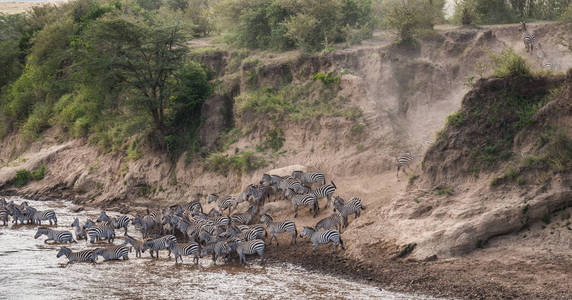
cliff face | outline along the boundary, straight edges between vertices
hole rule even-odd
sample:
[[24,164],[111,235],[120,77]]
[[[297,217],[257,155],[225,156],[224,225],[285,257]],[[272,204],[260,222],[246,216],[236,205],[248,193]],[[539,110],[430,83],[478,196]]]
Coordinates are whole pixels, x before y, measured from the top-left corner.
[[[473,130],[448,128],[428,151],[418,183],[403,195],[407,180],[395,178],[395,157],[409,150],[421,158],[428,143],[434,141],[436,132],[443,127],[447,115],[457,111],[467,90],[464,84],[470,76],[490,73],[488,52],[511,46],[523,53],[518,29],[515,25],[482,29],[442,30],[436,35],[424,38],[415,49],[403,49],[391,44],[391,37],[381,33],[357,46],[308,57],[297,52],[275,53],[245,53],[199,42],[194,44],[196,58],[212,68],[220,82],[217,94],[204,103],[203,113],[206,117],[199,136],[203,153],[218,149],[229,155],[242,151],[251,151],[264,158],[266,166],[250,172],[229,172],[226,176],[206,170],[202,155],[183,155],[173,164],[161,153],[147,151],[135,160],[120,152],[103,154],[84,140],[62,141],[60,132],[54,127],[32,145],[21,143],[18,136],[9,136],[0,148],[0,155],[6,166],[0,170],[0,183],[4,193],[16,193],[35,198],[69,198],[76,202],[131,211],[143,206],[166,205],[200,199],[210,192],[236,193],[248,184],[257,181],[267,170],[298,164],[325,172],[328,179],[335,180],[340,196],[347,197],[360,196],[369,210],[350,225],[345,238],[350,242],[349,254],[357,257],[413,242],[419,244],[413,254],[422,257],[437,253],[451,255],[469,251],[479,242],[509,231],[503,230],[486,233],[480,227],[504,227],[495,215],[508,213],[489,206],[498,197],[511,198],[511,229],[519,223],[523,197],[528,199],[529,220],[537,220],[544,204],[536,210],[534,203],[544,196],[562,204],[567,194],[557,195],[556,190],[565,191],[566,178],[560,172],[553,177],[545,195],[515,190],[502,186],[490,191],[490,181],[504,173],[505,164],[486,170],[477,178],[472,177],[470,162],[464,160],[477,141],[472,135],[488,130],[477,126]],[[308,85],[307,98],[318,99],[326,92],[329,98],[318,105],[312,100],[303,103],[321,108],[320,114],[309,111],[297,112],[301,117],[284,114],[257,114],[241,111],[239,98],[270,89],[282,91]],[[563,25],[536,25],[548,57],[554,57],[558,70],[566,70],[572,63],[572,56],[567,49],[560,49],[556,35],[566,31]],[[490,99],[507,81],[493,80],[477,82],[477,88],[465,97],[463,110],[478,106],[480,99]],[[563,76],[515,83],[525,96],[531,85],[541,98],[564,81]],[[46,165],[46,177],[19,189],[7,184],[20,169],[32,170]],[[283,134],[283,146],[277,151],[255,150],[266,139],[270,128],[280,129]],[[334,88],[311,78],[318,73],[331,74],[339,79]],[[517,135],[512,151],[518,153],[519,144],[530,145],[525,133]],[[435,190],[451,189],[453,196],[437,195]],[[536,57],[522,53],[534,65],[540,64]],[[283,216],[291,215],[290,207],[285,204]],[[240,133],[231,136],[227,131],[232,128]],[[540,111],[548,111],[552,101]],[[302,222],[315,223],[311,218]]]

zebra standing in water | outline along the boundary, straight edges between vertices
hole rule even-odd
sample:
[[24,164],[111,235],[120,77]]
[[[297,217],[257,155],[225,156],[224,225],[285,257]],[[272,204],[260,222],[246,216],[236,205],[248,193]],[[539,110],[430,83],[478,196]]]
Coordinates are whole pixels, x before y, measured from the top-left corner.
[[143,247],[142,252],[144,252],[148,249],[150,250],[150,254],[152,258],[155,258],[152,252],[156,251],[157,256],[156,258],[159,258],[159,250],[169,249],[167,250],[169,250],[168,254],[170,258],[171,252],[171,251],[169,247],[171,243],[176,243],[176,237],[172,235],[167,235],[160,238],[155,239],[151,240],[148,240],[143,243]]
[[90,243],[95,243],[100,240],[103,239],[107,239],[108,243],[113,243],[113,241],[115,237],[115,232],[113,226],[110,224],[104,224],[106,225],[98,226],[93,226],[86,229],[86,234],[89,239]]
[[105,261],[112,260],[117,260],[121,259],[126,260],[130,259],[128,257],[129,247],[124,244],[124,245],[113,246],[105,248],[95,248],[93,252],[94,258],[96,261],[98,256],[103,256],[103,257]]
[[328,230],[321,232],[317,231],[313,228],[305,226],[300,236],[301,238],[308,237],[311,241],[313,245],[313,251],[316,252],[319,244],[326,244],[332,242],[334,248],[333,253],[337,251],[338,244],[340,244],[342,249],[345,250],[340,234],[337,230]]
[[259,239],[255,239],[257,240],[252,240],[243,242],[239,242],[236,248],[236,251],[239,256],[240,263],[242,264],[246,264],[246,260],[245,256],[247,255],[254,254],[258,254],[262,259],[263,264],[264,262],[264,250],[265,246],[264,241],[263,241]]
[[4,208],[0,208],[0,220],[4,221],[3,222],[3,226],[7,226],[8,221],[8,217],[10,213],[9,212],[8,210]]
[[78,242],[73,239],[73,236],[71,232],[67,231],[57,231],[44,227],[39,227],[34,237],[36,239],[41,236],[45,234],[48,238],[44,241],[46,243],[51,240],[55,243],[76,243]]
[[34,223],[41,225],[41,221],[44,220],[49,220],[50,225],[52,225],[53,220],[53,224],[57,225],[57,218],[55,212],[52,210],[47,210],[45,211],[38,211],[34,213],[33,218]]
[[315,190],[309,192],[315,196],[317,201],[321,200],[319,199],[327,198],[327,202],[325,207],[326,209],[330,206],[332,196],[335,191],[337,187],[333,181],[331,181],[331,184],[329,184],[321,186]]
[[301,171],[293,171],[292,173],[292,177],[299,179],[302,183],[303,184],[312,187],[313,183],[318,183],[320,186],[325,185],[325,175],[321,172],[305,173]]
[[308,194],[302,195],[296,194],[294,190],[290,189],[286,192],[286,197],[289,197],[294,207],[294,213],[295,211],[294,218],[298,217],[297,216],[299,206],[309,206],[311,211],[313,211],[313,217],[317,216],[319,209],[317,197],[312,194]]
[[291,244],[293,243],[296,244],[297,229],[295,223],[292,221],[288,220],[280,222],[274,222],[271,216],[267,214],[261,215],[260,221],[265,224],[267,228],[267,232],[270,232],[271,237],[270,238],[270,245],[273,239],[275,239],[277,247],[279,244],[276,234],[281,233],[290,233],[292,237]]
[[127,235],[128,230],[128,226],[131,221],[132,220],[128,217],[124,215],[121,216],[117,218],[112,218],[111,221],[113,225],[115,228],[116,229],[124,228],[124,236]]
[[64,255],[68,258],[69,262],[91,262],[95,263],[96,259],[95,255],[94,254],[94,250],[85,250],[77,252],[72,252],[71,249],[70,249],[66,247],[62,247],[59,251],[56,256],[58,258]]
[[209,254],[207,253],[212,253],[212,259],[214,264],[216,265],[216,262],[219,257],[224,257],[230,254],[235,246],[236,245],[235,241],[224,240],[218,242],[209,244],[201,249],[201,254],[200,256],[201,258],[207,255]]
[[367,208],[362,205],[360,197],[354,197],[346,203],[341,197],[336,197],[334,203],[334,210],[340,212],[341,216],[343,220],[343,227],[348,227],[348,215],[355,214],[354,218],[358,218],[361,214],[361,210],[365,210]]
[[181,263],[183,263],[183,256],[188,256],[192,254],[194,256],[193,260],[195,264],[198,264],[199,260],[200,249],[200,245],[199,244],[194,242],[189,242],[191,243],[171,243],[169,247],[169,248],[174,255],[176,260],[175,264],[179,263],[178,262],[178,258],[182,259],[181,260]]
[[73,227],[76,235],[76,239],[81,240],[79,239],[84,239],[86,238],[86,234],[84,229],[80,226],[79,219],[77,218],[75,218],[73,224],[72,222],[71,227]]

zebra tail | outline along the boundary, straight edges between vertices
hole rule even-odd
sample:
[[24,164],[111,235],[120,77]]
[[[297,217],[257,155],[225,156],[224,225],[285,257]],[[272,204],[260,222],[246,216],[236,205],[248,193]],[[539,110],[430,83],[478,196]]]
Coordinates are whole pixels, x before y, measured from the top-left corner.
[[336,190],[337,188],[337,187],[333,181],[332,179],[331,182],[331,183]]
[[366,210],[366,207],[362,204],[360,204],[361,208],[361,209]]

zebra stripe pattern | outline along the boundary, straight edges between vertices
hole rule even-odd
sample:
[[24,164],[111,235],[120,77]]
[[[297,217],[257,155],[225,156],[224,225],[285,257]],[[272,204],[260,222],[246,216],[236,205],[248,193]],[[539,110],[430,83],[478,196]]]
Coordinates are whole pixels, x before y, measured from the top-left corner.
[[267,229],[271,236],[270,239],[270,244],[272,243],[272,239],[275,239],[277,247],[279,244],[276,234],[281,233],[290,233],[292,237],[291,244],[293,243],[296,244],[297,231],[295,223],[293,221],[287,220],[280,222],[273,222],[272,216],[265,214],[261,217],[260,221],[266,225]]
[[107,212],[103,211],[99,214],[101,215],[96,219],[96,222],[108,222],[112,219],[105,213]]
[[523,41],[525,46],[526,52],[528,52],[532,53],[534,48],[535,38],[534,34],[532,33],[525,32],[523,35]]
[[48,238],[44,241],[46,243],[51,240],[55,243],[77,243],[73,238],[73,236],[71,232],[67,231],[59,231],[53,230],[49,228],[43,227],[39,227],[34,237],[36,239],[41,236],[45,234]]
[[348,227],[348,215],[355,214],[354,218],[358,218],[361,214],[361,210],[365,210],[367,208],[362,205],[360,197],[354,197],[346,203],[341,197],[336,197],[334,205],[334,209],[339,211],[343,220],[343,227]]
[[308,186],[310,187],[314,184],[312,183],[317,183],[320,185],[325,185],[325,175],[321,172],[305,173],[301,171],[293,171],[292,176],[293,177],[299,179],[303,184]]
[[403,172],[407,173],[406,172],[405,169],[408,167],[411,162],[415,160],[414,154],[413,156],[412,153],[408,152],[407,152],[397,158],[397,179],[398,177],[399,172],[402,168]]
[[263,241],[259,239],[255,239],[257,240],[253,240],[244,242],[239,242],[236,248],[236,251],[239,256],[240,262],[242,264],[246,264],[246,255],[254,254],[258,254],[262,259],[263,264],[264,262],[264,251],[265,245],[264,241]]
[[120,246],[115,246],[104,248],[97,248],[93,251],[94,255],[94,260],[97,260],[98,256],[102,256],[103,257],[105,261],[112,260],[117,260],[121,259],[126,260],[130,259],[128,257],[129,247],[125,245],[118,245]]
[[125,243],[131,244],[131,246],[135,249],[136,253],[136,257],[141,257],[141,253],[143,248],[143,241],[138,240],[128,235],[125,238]]
[[127,235],[128,227],[128,226],[131,221],[130,217],[124,216],[124,215],[117,218],[113,218],[111,219],[112,223],[116,229],[124,228],[124,235]]
[[86,234],[84,229],[80,226],[79,219],[77,218],[75,218],[73,224],[72,222],[71,227],[73,227],[76,235],[76,239],[81,240],[79,239],[84,239],[86,238]]
[[212,259],[214,264],[216,265],[216,262],[219,257],[224,257],[230,254],[234,248],[235,242],[231,241],[221,241],[214,243],[210,244],[205,247],[202,248],[201,253],[201,258],[209,254],[207,253],[212,253]]
[[193,260],[195,264],[198,264],[199,260],[200,249],[200,245],[197,243],[192,242],[188,243],[174,243],[170,245],[170,249],[173,254],[174,254],[176,262],[174,263],[177,264],[178,262],[178,258],[182,259],[181,260],[181,263],[183,263],[183,256],[188,256],[192,254],[194,256]]
[[47,211],[43,211],[35,212],[33,216],[34,223],[41,225],[41,221],[49,220],[50,225],[52,225],[52,220],[54,225],[57,225],[57,218],[55,212],[52,210],[45,210]]
[[319,244],[326,244],[331,242],[333,245],[333,252],[336,253],[338,244],[340,244],[341,248],[345,250],[340,234],[337,230],[328,230],[319,232],[314,229],[310,227],[305,227],[300,235],[301,238],[308,237],[313,245],[313,251],[316,252]]
[[8,225],[8,218],[9,214],[10,214],[8,210],[3,208],[0,208],[0,220],[4,221],[3,222],[3,225],[6,226]]
[[110,243],[112,243],[115,237],[115,232],[113,227],[110,223],[102,226],[94,226],[90,227],[85,230],[86,232],[87,238],[89,238],[90,243],[95,243],[100,240],[105,239]]
[[220,211],[223,212],[228,208],[228,212],[229,216],[234,208],[235,210],[238,204],[238,199],[232,196],[227,196],[223,198],[219,198],[219,197],[213,194],[211,194],[208,199],[208,203],[215,202],[219,208]]
[[85,250],[77,252],[72,252],[71,249],[70,249],[66,247],[62,247],[56,256],[58,258],[64,255],[67,257],[69,262],[91,262],[95,263],[96,257],[95,259],[94,250]]
[[319,201],[320,199],[327,198],[327,202],[325,208],[328,208],[331,202],[331,200],[332,196],[336,189],[336,184],[332,181],[331,180],[331,184],[321,186],[315,190],[311,191],[310,193],[314,195],[317,200]]
[[341,227],[341,222],[342,216],[340,212],[336,212],[321,220],[316,224],[315,229],[318,231],[322,229],[324,230],[335,229],[339,231],[340,231]]
[[299,195],[294,192],[293,190],[289,189],[287,194],[291,199],[292,203],[294,207],[294,213],[295,211],[294,218],[298,217],[297,216],[299,206],[308,206],[310,207],[310,211],[313,211],[313,216],[316,217],[318,213],[319,210],[317,198],[312,194]]
[[157,258],[159,258],[159,250],[169,249],[169,255],[170,257],[171,252],[169,248],[171,243],[176,243],[176,237],[172,235],[167,235],[160,238],[151,240],[148,240],[143,243],[143,247],[142,252],[145,252],[148,248],[150,251],[151,257],[154,258],[153,252],[155,251],[157,255],[156,259]]

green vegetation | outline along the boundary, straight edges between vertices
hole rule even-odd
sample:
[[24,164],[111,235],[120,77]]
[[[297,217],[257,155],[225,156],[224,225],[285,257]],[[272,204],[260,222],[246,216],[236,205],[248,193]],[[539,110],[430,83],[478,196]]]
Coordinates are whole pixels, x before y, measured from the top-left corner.
[[499,55],[490,54],[494,64],[493,69],[494,75],[498,77],[517,76],[529,76],[531,73],[530,68],[525,60],[517,54],[516,54],[512,48],[503,49]]
[[567,8],[571,5],[569,0],[511,0],[507,1],[501,0],[460,0],[455,2],[455,10],[453,18],[454,22],[465,25],[474,24],[496,24],[513,23],[522,20],[552,20],[565,19],[567,15]]
[[451,188],[441,188],[443,189],[438,189],[437,191],[437,195],[441,196],[444,195],[448,196],[453,195],[453,192]]
[[249,122],[262,119],[279,120],[302,120],[318,118],[322,116],[334,116],[347,117],[351,119],[357,118],[361,116],[361,112],[358,108],[345,107],[345,100],[337,95],[337,88],[327,86],[320,81],[312,81],[300,84],[289,84],[279,88],[267,88],[249,91],[235,98],[235,117]]
[[444,19],[443,12],[445,1],[436,0],[436,1],[409,0],[405,1],[395,0],[383,1],[380,8],[382,21],[383,27],[396,31],[400,43],[405,44],[413,43],[415,34],[426,32],[428,30],[432,30],[433,26]]
[[454,113],[448,116],[446,122],[446,126],[458,127],[462,125],[464,121],[464,117],[462,112],[456,112],[458,113]]
[[0,17],[0,61],[3,66],[0,76],[0,106],[3,135],[19,130],[27,140],[35,140],[45,129],[55,126],[62,127],[69,137],[85,137],[105,151],[126,151],[131,158],[137,158],[136,150],[130,142],[133,137],[167,153],[173,159],[195,144],[197,129],[201,121],[200,110],[204,101],[212,92],[210,72],[188,58],[185,43],[190,37],[203,35],[210,31],[200,23],[198,14],[205,12],[204,5],[195,0],[183,1],[168,1],[168,7],[157,1],[76,0],[57,6],[50,5],[35,7],[30,14]]
[[264,149],[269,148],[274,151],[277,151],[282,148],[283,145],[285,140],[283,130],[280,128],[276,127],[266,132],[264,143]]
[[265,161],[257,156],[251,151],[245,151],[231,156],[221,153],[211,153],[205,160],[205,166],[207,170],[221,174],[226,176],[231,170],[240,173],[246,173],[255,170],[267,164]]
[[38,168],[38,169],[30,171],[26,170],[20,170],[16,172],[16,177],[11,180],[10,183],[11,184],[17,187],[22,187],[26,185],[31,181],[36,181],[41,180],[44,178],[45,174],[45,166],[43,165]]
[[336,84],[338,84],[340,80],[340,77],[338,76],[334,76],[332,72],[325,74],[321,72],[318,72],[312,76],[313,80],[318,80],[322,81],[325,85],[330,86]]
[[224,27],[227,31],[225,37],[228,42],[241,47],[282,50],[291,49],[296,47],[308,52],[318,51],[326,49],[333,43],[346,41],[355,43],[371,36],[373,29],[373,17],[371,11],[371,0],[336,0],[324,1],[302,0],[283,1],[279,0],[225,0],[218,3],[216,11],[223,21]]

